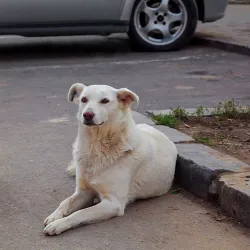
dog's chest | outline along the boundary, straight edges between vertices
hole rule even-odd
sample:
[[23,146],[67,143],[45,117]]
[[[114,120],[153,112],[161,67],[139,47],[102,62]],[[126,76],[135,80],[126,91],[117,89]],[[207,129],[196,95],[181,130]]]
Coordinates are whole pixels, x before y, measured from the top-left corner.
[[75,152],[76,160],[80,169],[80,176],[90,179],[96,176],[99,176],[102,172],[116,164],[120,158],[124,156],[128,150],[128,146],[120,140],[113,138],[106,137],[98,140],[93,140],[89,143],[85,144],[80,147],[76,148]]

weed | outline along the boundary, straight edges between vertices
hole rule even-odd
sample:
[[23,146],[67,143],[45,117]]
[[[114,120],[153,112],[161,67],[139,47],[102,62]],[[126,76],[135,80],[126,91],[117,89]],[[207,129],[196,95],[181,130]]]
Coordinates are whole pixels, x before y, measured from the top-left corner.
[[224,102],[219,102],[218,106],[215,109],[213,113],[214,113],[214,115],[224,116],[230,118],[235,118],[238,114],[238,109],[237,111],[238,104],[233,100],[228,100]]
[[175,128],[179,126],[180,122],[176,117],[171,114],[167,114],[163,115],[163,114],[156,115],[150,114],[151,118],[155,121],[157,125],[163,125],[168,126],[172,128]]
[[169,194],[174,194],[175,195],[181,192],[183,190],[180,188],[177,189],[173,190],[175,189],[171,189],[169,192]]
[[[176,128],[180,125],[181,121],[185,121],[188,120],[188,116],[196,116],[199,121],[206,113],[209,113],[209,109],[205,108],[201,105],[196,110],[193,114],[189,114],[185,109],[178,107],[174,109],[172,107],[170,114],[158,114],[160,115],[149,114],[153,121],[154,120],[157,125],[163,125],[168,126],[172,128]],[[230,118],[232,119],[242,117],[250,117],[250,107],[245,108],[247,107],[242,108],[240,105],[233,100],[227,100],[223,102],[220,102],[216,108],[211,112],[211,115],[219,119]],[[205,137],[197,138],[197,140],[204,144],[208,145],[212,143],[210,138]]]
[[217,133],[219,134],[216,134],[215,138],[217,142],[223,141],[223,140],[227,138],[226,134],[222,133]]
[[196,109],[195,113],[199,118],[199,116],[203,116],[205,112],[204,113],[204,109],[202,105],[200,106]]
[[177,107],[176,109],[171,108],[171,114],[178,119],[183,119],[187,118],[188,114],[185,109],[179,108],[181,107]]
[[228,118],[236,118],[243,115],[250,115],[250,107],[246,107],[244,108],[237,103],[234,99],[230,100],[227,100],[223,102],[219,102],[218,106],[216,107],[212,113],[212,114],[216,116],[220,116]]
[[193,137],[196,141],[206,145],[211,146],[213,145],[213,142],[211,138],[207,136],[205,136],[200,133],[197,133],[193,135]]

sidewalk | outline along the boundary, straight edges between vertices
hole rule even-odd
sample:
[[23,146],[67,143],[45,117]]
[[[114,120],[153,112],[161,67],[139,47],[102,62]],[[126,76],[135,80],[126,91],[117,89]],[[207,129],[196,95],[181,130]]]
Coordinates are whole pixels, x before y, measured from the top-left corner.
[[245,54],[250,54],[250,5],[228,5],[226,13],[223,19],[213,23],[206,23],[204,24],[200,23],[197,28],[196,37],[203,42],[207,43],[211,46],[218,47],[229,51],[233,51]]
[[[3,138],[0,142],[0,192],[0,224],[1,232],[0,236],[1,250],[46,250],[166,250],[209,250],[214,249],[227,250],[250,249],[249,229],[234,223],[217,208],[205,201],[197,198],[183,190],[176,189],[168,194],[157,198],[137,202],[128,207],[124,216],[71,230],[56,237],[47,237],[43,235],[43,220],[57,207],[59,203],[74,191],[74,180],[64,173],[67,162],[71,159],[70,147],[76,131],[75,114],[72,112],[66,117],[40,122],[33,120],[24,124],[9,124],[8,130],[1,131]],[[134,118],[137,123],[143,123],[154,124],[150,119],[134,111]],[[171,138],[175,141],[188,139],[181,134],[171,133]],[[63,96],[56,100],[62,105],[64,101]]]

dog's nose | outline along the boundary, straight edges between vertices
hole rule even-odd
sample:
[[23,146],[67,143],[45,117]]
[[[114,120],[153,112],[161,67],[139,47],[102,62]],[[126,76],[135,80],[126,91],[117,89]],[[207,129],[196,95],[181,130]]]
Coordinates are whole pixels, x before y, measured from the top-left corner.
[[95,115],[93,112],[85,112],[83,115],[84,119],[89,122],[90,121],[92,121]]

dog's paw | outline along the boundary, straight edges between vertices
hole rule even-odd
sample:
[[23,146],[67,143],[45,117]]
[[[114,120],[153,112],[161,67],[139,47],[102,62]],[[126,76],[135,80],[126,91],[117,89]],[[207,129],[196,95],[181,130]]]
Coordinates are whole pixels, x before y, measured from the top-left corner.
[[74,161],[72,161],[69,166],[68,165],[66,172],[67,170],[67,172],[71,177],[75,177],[76,173],[76,165]]
[[49,216],[44,220],[44,225],[46,226],[51,223],[64,217],[63,213],[58,210],[55,211]]
[[58,235],[67,230],[70,229],[70,226],[67,220],[67,218],[63,218],[58,220],[57,220],[49,224],[45,227],[43,231],[45,235],[50,235],[50,236],[54,235]]

